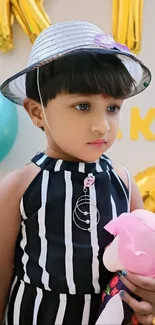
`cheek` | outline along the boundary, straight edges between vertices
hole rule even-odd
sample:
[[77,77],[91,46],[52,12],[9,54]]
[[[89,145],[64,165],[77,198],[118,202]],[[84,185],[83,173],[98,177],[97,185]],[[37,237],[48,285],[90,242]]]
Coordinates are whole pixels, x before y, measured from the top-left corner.
[[68,114],[51,114],[48,120],[51,132],[52,135],[55,140],[55,141],[59,139],[59,141],[62,140],[66,140],[68,139],[70,141],[74,139],[79,139],[80,135],[84,134],[83,133],[84,127],[84,123],[80,123],[77,118],[71,115],[68,116]]
[[49,118],[49,122],[52,127],[52,128],[57,129],[57,128],[60,129],[60,128],[64,130],[68,131],[68,129],[70,130],[74,130],[74,132],[79,131],[79,126],[81,130],[82,129],[86,128],[86,124],[87,124],[84,118],[79,118],[78,114],[73,114],[66,112],[66,115],[63,111],[61,115],[60,111],[58,114],[50,114]]
[[119,129],[119,117],[111,119],[109,125],[110,123],[110,129],[111,139],[115,139],[117,136]]
[[120,114],[118,114],[114,116],[110,119],[110,125],[111,125],[113,129],[115,129],[119,128],[120,120]]

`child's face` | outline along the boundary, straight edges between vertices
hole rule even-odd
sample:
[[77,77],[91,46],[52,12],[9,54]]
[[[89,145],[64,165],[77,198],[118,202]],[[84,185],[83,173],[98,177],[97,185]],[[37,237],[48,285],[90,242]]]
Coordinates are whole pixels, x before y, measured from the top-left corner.
[[[123,100],[121,99],[106,98],[102,95],[71,95],[62,93],[48,103],[45,112],[50,129],[50,133],[43,116],[43,112],[40,112],[38,126],[43,127],[46,133],[48,144],[47,152],[59,158],[66,160],[72,160],[77,159],[83,161],[89,161],[87,162],[95,161],[106,151],[110,148],[116,138],[118,132],[120,116],[120,110]],[[29,102],[29,113],[33,120],[33,108],[30,113],[31,106]]]

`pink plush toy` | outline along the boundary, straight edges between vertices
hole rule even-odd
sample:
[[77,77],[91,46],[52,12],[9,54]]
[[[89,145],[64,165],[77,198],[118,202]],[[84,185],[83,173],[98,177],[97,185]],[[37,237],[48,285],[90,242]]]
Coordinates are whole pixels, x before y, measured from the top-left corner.
[[[114,272],[122,270],[127,270],[142,276],[155,277],[155,214],[145,210],[136,210],[130,213],[124,213],[117,218],[108,223],[105,228],[109,233],[115,236],[113,241],[106,249],[103,255],[103,261],[104,265],[109,271]],[[122,290],[121,286],[115,287],[116,295],[110,295],[110,292],[105,291],[105,298],[109,299],[102,301],[101,310],[102,311],[96,324],[109,325],[116,324],[116,319],[118,325],[132,324],[131,317],[131,309],[129,315],[124,315],[127,311],[128,306],[125,307],[119,295],[119,290]]]

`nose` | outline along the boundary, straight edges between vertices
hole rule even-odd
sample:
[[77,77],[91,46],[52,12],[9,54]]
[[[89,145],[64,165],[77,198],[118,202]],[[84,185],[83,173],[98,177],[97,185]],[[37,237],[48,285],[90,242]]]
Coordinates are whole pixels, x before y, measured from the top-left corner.
[[103,135],[107,133],[109,130],[110,132],[110,126],[107,118],[101,118],[99,119],[95,121],[93,121],[91,128],[91,130],[92,132],[96,132],[97,134],[97,132]]

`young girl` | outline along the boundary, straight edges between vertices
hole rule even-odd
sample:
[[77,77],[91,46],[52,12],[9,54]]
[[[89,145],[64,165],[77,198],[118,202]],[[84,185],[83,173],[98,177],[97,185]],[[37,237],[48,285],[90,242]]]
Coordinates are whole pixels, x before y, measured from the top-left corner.
[[125,169],[113,167],[110,160],[104,154],[113,144],[118,132],[121,107],[124,99],[139,93],[149,85],[151,77],[149,71],[126,47],[116,43],[109,35],[105,34],[97,27],[90,23],[74,21],[59,23],[50,27],[41,33],[33,46],[27,68],[6,81],[1,88],[2,92],[7,98],[16,103],[24,106],[34,125],[46,132],[47,144],[45,151],[37,154],[27,166],[11,173],[2,182],[0,188],[0,311],[1,323],[12,325],[68,325],[95,324],[97,316],[102,291],[113,275],[106,271],[102,262],[102,257],[105,247],[111,242],[112,238],[104,232],[103,227],[113,218],[124,212],[142,207],[142,200],[135,184]]

